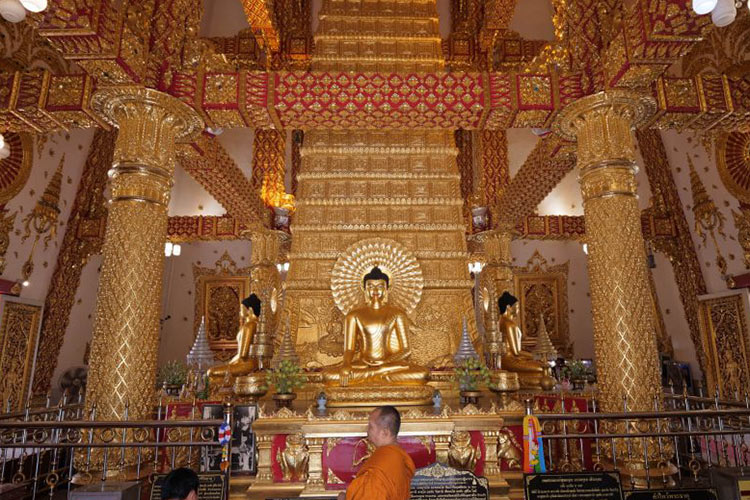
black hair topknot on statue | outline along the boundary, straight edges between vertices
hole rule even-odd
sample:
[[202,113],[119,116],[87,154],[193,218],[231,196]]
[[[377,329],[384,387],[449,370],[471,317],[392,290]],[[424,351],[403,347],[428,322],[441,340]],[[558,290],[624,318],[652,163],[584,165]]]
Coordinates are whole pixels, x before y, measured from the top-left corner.
[[387,274],[383,273],[381,269],[375,265],[369,273],[364,276],[363,281],[363,285],[369,280],[384,280],[389,287],[389,278]]
[[247,297],[242,301],[243,306],[249,309],[252,309],[256,317],[259,317],[261,312],[261,302],[257,295],[253,293]]
[[498,305],[501,315],[506,311],[507,307],[514,305],[519,300],[514,296],[506,291],[502,295],[498,300]]

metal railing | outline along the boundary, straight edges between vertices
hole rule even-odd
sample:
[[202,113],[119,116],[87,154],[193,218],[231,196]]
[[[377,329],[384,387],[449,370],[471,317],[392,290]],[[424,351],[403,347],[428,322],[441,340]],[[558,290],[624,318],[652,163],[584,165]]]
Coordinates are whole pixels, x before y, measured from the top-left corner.
[[[595,399],[588,400],[587,412],[567,410],[564,396],[558,413],[533,413],[540,421],[547,469],[552,472],[571,472],[619,470],[623,476],[623,486],[627,488],[676,487],[690,487],[703,486],[710,482],[711,467],[736,468],[741,473],[750,472],[750,398],[746,395],[744,400],[721,400],[717,393],[714,398],[688,395],[686,391],[681,395],[670,393],[654,397],[652,411],[629,411],[627,401],[623,401],[623,411],[616,413],[599,412]],[[527,401],[527,413],[532,414],[531,402]]]
[[202,419],[194,400],[185,419],[172,419],[166,412],[167,407],[160,401],[151,420],[129,421],[126,408],[123,420],[113,421],[97,420],[95,403],[84,419],[84,409],[80,398],[71,404],[64,395],[56,406],[52,406],[48,397],[45,406],[32,408],[28,403],[24,411],[0,414],[0,497],[10,492],[34,499],[43,496],[51,497],[64,487],[69,491],[77,485],[88,484],[113,478],[131,481],[143,481],[143,486],[152,483],[156,474],[165,473],[177,467],[190,467],[197,471],[214,471],[223,473],[228,486],[230,470],[231,439],[225,450],[218,440],[220,426],[225,423],[232,429],[232,406],[224,404],[222,419]]

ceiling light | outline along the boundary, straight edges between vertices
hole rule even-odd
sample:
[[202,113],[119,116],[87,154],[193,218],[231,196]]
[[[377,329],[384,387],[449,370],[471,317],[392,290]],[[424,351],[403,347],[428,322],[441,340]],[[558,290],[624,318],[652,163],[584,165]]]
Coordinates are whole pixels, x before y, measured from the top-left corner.
[[166,257],[170,257],[172,255],[173,251],[173,243],[168,241],[165,244],[165,246],[164,253]]
[[172,255],[177,256],[179,256],[181,253],[181,245],[179,244],[174,244],[172,250]]
[[709,13],[714,10],[717,4],[718,0],[692,0],[692,7],[695,13],[699,15],[704,15]]
[[26,280],[22,282],[22,286],[24,287],[28,287],[30,284],[31,283],[27,280]]
[[25,9],[31,12],[36,13],[41,12],[47,8],[47,0],[20,0],[20,2]]
[[18,0],[0,0],[0,16],[7,21],[13,23],[17,23],[23,21],[26,15],[26,10]]
[[711,18],[713,23],[718,27],[723,27],[732,23],[735,19],[737,15],[737,9],[734,0],[719,0],[712,12]]

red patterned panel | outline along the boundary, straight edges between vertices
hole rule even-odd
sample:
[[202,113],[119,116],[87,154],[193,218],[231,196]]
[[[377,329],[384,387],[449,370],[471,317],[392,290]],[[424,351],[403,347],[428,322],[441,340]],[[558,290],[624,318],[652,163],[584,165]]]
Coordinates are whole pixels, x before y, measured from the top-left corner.
[[[324,445],[322,462],[327,489],[333,490],[344,489],[354,478],[364,462],[363,458],[367,452],[366,442],[363,438],[347,437],[339,440],[330,440]],[[417,469],[435,463],[435,448],[431,438],[403,437],[398,439],[398,443],[410,456],[414,462]],[[329,443],[334,442],[333,446],[329,450]],[[276,473],[274,469],[274,481],[276,481]],[[471,443],[475,441],[474,436]],[[272,453],[276,452],[272,448]]]
[[395,74],[365,73],[294,73],[275,74],[274,108],[278,115],[283,128],[358,128],[362,129],[379,128],[477,128],[485,108],[483,76],[479,74],[457,72],[436,74],[429,73]]

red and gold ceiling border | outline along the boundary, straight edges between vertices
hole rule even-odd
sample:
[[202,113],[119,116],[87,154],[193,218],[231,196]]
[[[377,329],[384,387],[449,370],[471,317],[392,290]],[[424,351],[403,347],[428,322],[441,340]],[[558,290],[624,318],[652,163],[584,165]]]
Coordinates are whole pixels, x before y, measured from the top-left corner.
[[[338,128],[384,128],[401,129],[432,128],[497,129],[531,127],[548,127],[560,110],[583,95],[579,75],[507,73],[415,73],[406,75],[373,73],[273,72],[240,71],[236,72],[175,73],[171,93],[198,110],[208,126],[292,129]],[[67,127],[102,126],[87,103],[94,86],[90,77],[85,75],[55,76],[46,71],[0,74],[0,128],[9,131],[33,130],[47,132]],[[750,121],[750,75],[741,77],[710,74],[702,74],[692,78],[659,77],[651,91],[659,106],[649,126],[657,128],[711,128],[736,129]]]
[[221,216],[173,216],[168,218],[168,238],[171,242],[214,241],[244,239],[250,239],[249,227],[230,215]]

